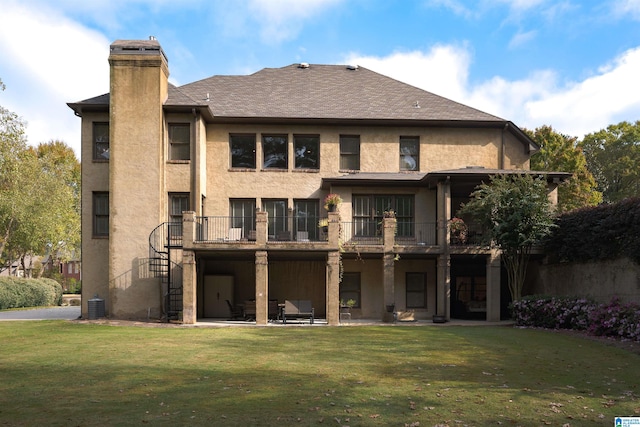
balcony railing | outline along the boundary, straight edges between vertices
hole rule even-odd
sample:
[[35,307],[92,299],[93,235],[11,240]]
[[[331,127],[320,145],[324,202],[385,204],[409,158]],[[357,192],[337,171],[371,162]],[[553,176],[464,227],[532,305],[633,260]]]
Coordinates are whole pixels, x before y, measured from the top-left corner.
[[277,216],[275,217],[269,217],[267,228],[267,240],[272,243],[283,242],[315,242],[327,240],[327,234],[323,229],[318,227],[318,218],[309,216]]
[[395,242],[396,245],[409,246],[432,246],[437,245],[437,224],[434,222],[402,222],[398,221],[396,229]]
[[340,237],[342,242],[345,243],[359,245],[383,245],[383,235],[382,226],[379,221],[371,220],[356,220],[352,222],[341,222]]
[[205,242],[237,242],[242,241],[251,242],[255,242],[256,238],[256,228],[255,217],[231,217],[212,216],[208,217],[196,217],[196,241]]

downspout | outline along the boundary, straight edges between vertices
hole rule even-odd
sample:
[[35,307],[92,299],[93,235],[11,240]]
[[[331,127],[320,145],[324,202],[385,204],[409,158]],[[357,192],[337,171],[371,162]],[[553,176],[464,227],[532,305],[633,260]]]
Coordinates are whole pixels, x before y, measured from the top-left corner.
[[508,128],[509,127],[509,123],[507,122],[502,130],[501,135],[501,146],[499,162],[499,169],[504,169],[505,165],[505,132]]

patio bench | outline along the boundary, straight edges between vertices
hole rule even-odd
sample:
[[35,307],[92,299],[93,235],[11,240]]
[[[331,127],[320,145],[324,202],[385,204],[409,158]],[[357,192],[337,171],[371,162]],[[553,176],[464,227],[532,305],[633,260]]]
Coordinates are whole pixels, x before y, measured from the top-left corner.
[[285,300],[284,308],[283,306],[282,310],[282,314],[283,324],[286,324],[287,319],[304,319],[309,318],[310,324],[314,324],[314,308],[313,308],[310,300]]

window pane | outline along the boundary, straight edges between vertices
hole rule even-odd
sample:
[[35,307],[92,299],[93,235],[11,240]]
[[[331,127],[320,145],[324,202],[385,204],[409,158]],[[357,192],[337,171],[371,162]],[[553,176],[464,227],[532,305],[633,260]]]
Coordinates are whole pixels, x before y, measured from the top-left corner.
[[419,170],[419,137],[400,137],[400,170]]
[[288,140],[287,136],[281,135],[276,135],[272,136],[263,136],[263,168],[268,169],[268,168],[287,169],[287,162]]
[[276,238],[279,232],[286,231],[288,230],[287,223],[287,200],[267,200],[263,202],[263,208],[268,214],[268,233],[271,238]]
[[230,200],[231,222],[231,228],[242,228],[243,232],[242,233],[243,236],[249,236],[251,235],[250,231],[254,231],[255,235],[255,199],[239,199],[235,200]]
[[340,169],[345,170],[360,170],[360,136],[340,136]]
[[93,223],[94,227],[93,232],[94,236],[109,236],[109,194],[106,192],[97,192],[93,194],[93,207],[94,217]]
[[255,156],[256,148],[255,135],[230,135],[231,155],[231,168],[248,168],[255,169]]
[[319,169],[319,156],[320,150],[319,143],[320,145],[319,136],[294,136],[295,169]]
[[426,308],[426,274],[422,273],[406,273],[406,304],[407,308]]
[[319,200],[294,200],[295,224],[295,236],[299,232],[307,233],[308,239],[313,240],[318,240],[318,224]]
[[169,124],[170,160],[190,160],[190,124]]
[[354,306],[356,308],[361,308],[361,286],[360,273],[352,272],[344,272],[342,281],[340,284],[340,301],[345,303],[352,298],[356,303]]
[[93,128],[93,137],[94,147],[93,160],[109,160],[109,123],[94,123]]

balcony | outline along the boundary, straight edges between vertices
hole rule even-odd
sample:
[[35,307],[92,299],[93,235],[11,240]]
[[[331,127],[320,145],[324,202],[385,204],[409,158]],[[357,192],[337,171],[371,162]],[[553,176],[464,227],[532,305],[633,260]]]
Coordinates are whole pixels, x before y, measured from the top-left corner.
[[[341,223],[338,213],[330,213],[325,227],[318,227],[318,218],[290,216],[286,217],[269,217],[266,212],[256,212],[256,216],[246,217],[234,217],[218,216],[196,217],[185,213],[184,234],[185,248],[208,250],[258,250],[308,250],[315,251],[338,250],[377,253],[395,252],[400,253],[439,253],[445,249],[439,242],[437,222],[416,222],[386,218],[381,221],[361,219]],[[452,238],[450,242],[451,248],[459,248],[467,251],[480,249],[480,235],[473,230],[464,241]]]

